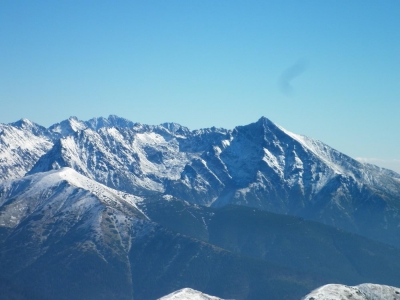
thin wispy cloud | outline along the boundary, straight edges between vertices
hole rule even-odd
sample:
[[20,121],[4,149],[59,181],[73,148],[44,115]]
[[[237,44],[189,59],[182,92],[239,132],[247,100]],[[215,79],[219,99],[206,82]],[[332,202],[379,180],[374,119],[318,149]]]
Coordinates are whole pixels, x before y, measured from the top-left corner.
[[282,93],[286,94],[287,95],[292,95],[294,91],[294,87],[292,85],[292,81],[304,73],[308,67],[308,63],[304,60],[300,60],[285,70],[281,75],[279,79],[279,87]]

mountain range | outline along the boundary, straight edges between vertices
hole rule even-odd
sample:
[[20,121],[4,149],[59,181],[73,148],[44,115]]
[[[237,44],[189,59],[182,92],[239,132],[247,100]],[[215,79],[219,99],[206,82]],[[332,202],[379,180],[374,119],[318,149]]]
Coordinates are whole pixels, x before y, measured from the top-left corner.
[[74,117],[46,128],[25,119],[0,126],[0,287],[6,291],[2,299],[112,299],[155,299],[187,286],[222,298],[252,299],[298,299],[319,286],[333,282],[353,285],[369,282],[400,286],[400,175],[390,170],[359,162],[314,139],[292,133],[263,117],[254,123],[229,130],[214,127],[192,131],[176,123],[165,123],[157,126],[140,124],[115,116],[82,121]]

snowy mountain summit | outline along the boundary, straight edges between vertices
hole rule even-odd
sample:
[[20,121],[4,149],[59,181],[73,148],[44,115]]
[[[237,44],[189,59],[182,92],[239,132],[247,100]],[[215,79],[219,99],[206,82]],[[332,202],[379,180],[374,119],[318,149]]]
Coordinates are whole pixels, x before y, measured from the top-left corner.
[[367,283],[356,286],[348,286],[337,284],[329,284],[321,287],[313,291],[302,299],[305,300],[400,300],[400,288],[393,287],[384,285],[374,284]]
[[158,299],[159,300],[223,300],[223,299],[205,294],[201,292],[189,288],[185,288],[180,290],[179,290],[172,293],[163,297]]

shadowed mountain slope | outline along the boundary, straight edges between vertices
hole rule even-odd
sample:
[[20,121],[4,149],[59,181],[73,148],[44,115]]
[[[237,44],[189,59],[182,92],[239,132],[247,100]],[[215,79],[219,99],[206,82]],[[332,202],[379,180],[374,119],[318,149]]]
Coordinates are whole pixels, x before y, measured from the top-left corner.
[[297,217],[281,215],[242,206],[227,206],[219,208],[208,208],[191,205],[182,201],[163,199],[143,202],[138,205],[152,220],[173,230],[228,250],[241,255],[279,264],[303,272],[317,274],[326,280],[324,283],[338,282],[350,285],[371,282],[400,286],[400,250],[396,248],[353,234],[315,222],[308,221]]
[[320,278],[269,262],[248,258],[168,229],[148,219],[137,205],[144,199],[111,189],[83,176],[70,168],[63,168],[59,170],[36,174],[0,184],[0,271],[3,277],[0,283],[11,287],[0,295],[0,299],[8,299],[13,295],[19,299],[24,299],[25,291],[40,299],[154,299],[188,286],[227,298],[246,299],[258,299],[267,293],[274,299],[295,299],[322,283]]

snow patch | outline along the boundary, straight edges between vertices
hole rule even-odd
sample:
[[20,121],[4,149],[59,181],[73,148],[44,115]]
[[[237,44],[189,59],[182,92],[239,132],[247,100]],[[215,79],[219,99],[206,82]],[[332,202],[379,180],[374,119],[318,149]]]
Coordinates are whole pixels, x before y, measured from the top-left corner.
[[179,290],[158,299],[159,300],[223,300],[223,299],[213,296],[208,295],[198,291],[189,288],[186,288]]

